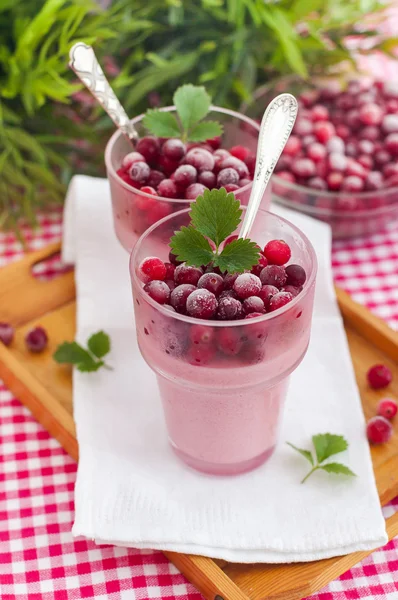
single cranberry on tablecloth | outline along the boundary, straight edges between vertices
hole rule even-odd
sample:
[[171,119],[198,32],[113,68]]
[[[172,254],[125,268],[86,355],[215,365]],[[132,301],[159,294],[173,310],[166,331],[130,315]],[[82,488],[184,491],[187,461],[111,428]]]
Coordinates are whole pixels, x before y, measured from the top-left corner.
[[[200,595],[160,552],[142,551],[106,546],[97,547],[93,542],[74,539],[70,533],[73,517],[73,490],[76,473],[76,464],[33,418],[2,384],[0,390],[0,482],[0,587],[2,600],[26,599],[31,600],[70,600],[78,598],[132,598],[132,589],[136,598],[167,598],[201,599]],[[398,269],[398,228],[365,240],[341,241],[334,244],[333,260],[336,283],[351,293],[354,298],[384,318],[393,328],[398,329],[398,292],[396,284]],[[376,551],[361,563],[311,597],[311,600],[347,600],[351,598],[373,598],[376,594],[388,600],[394,600],[398,592],[398,540],[393,540],[382,549]],[[61,216],[59,212],[39,219],[40,228],[35,232],[25,229],[29,248],[36,249],[61,238]],[[12,234],[0,234],[0,267],[22,257],[22,250]],[[59,264],[55,260],[43,266],[37,274],[45,279],[59,269]],[[387,517],[398,509],[398,498],[383,510]]]

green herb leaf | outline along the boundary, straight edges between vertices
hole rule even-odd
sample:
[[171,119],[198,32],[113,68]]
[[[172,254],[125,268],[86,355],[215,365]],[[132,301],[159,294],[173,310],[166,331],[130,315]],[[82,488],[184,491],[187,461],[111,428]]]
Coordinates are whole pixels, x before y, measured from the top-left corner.
[[287,442],[288,445],[299,453],[311,463],[311,465],[314,465],[314,462],[312,454],[310,451],[296,447],[296,446],[289,442]]
[[198,230],[191,226],[187,227],[183,227],[170,239],[170,247],[179,260],[186,262],[190,266],[199,266],[210,263],[215,257],[208,240]]
[[103,358],[107,354],[108,354],[111,348],[111,344],[109,336],[103,331],[99,331],[91,336],[88,340],[87,343],[88,348],[92,354],[98,358]]
[[156,109],[149,109],[146,113],[143,120],[143,125],[153,134],[160,137],[180,137],[181,133],[178,123],[173,113],[161,111]]
[[329,433],[315,435],[312,439],[318,462],[321,463],[325,460],[331,456],[339,453],[344,451],[348,448],[348,444],[343,436],[329,434]]
[[96,361],[90,357],[90,360],[83,363],[80,363],[76,365],[78,370],[82,372],[95,372],[97,371],[105,364],[104,361]]
[[257,244],[247,239],[237,239],[228,244],[223,250],[220,255],[216,256],[214,260],[214,265],[219,267],[222,272],[227,271],[230,273],[241,273],[252,268],[259,261],[259,249]]
[[67,363],[76,364],[83,363],[92,359],[88,351],[83,348],[76,342],[65,342],[59,345],[53,356],[55,361],[61,364]]
[[204,121],[197,124],[189,133],[189,140],[196,142],[200,142],[221,135],[223,130],[222,125],[216,121]]
[[321,469],[329,473],[340,474],[356,477],[356,475],[350,468],[343,464],[334,462],[332,463],[328,463],[324,465],[320,466]]
[[193,226],[205,236],[211,239],[215,243],[217,247],[231,234],[235,231],[240,222],[242,212],[239,201],[237,201],[232,193],[227,194],[226,189],[222,188],[221,189],[205,190],[203,196],[199,196],[191,206],[191,210],[190,215]]
[[211,103],[211,99],[203,86],[195,86],[191,84],[186,84],[177,89],[173,97],[173,102],[176,107],[178,115],[185,130],[189,130],[198,122],[204,118],[207,114]]

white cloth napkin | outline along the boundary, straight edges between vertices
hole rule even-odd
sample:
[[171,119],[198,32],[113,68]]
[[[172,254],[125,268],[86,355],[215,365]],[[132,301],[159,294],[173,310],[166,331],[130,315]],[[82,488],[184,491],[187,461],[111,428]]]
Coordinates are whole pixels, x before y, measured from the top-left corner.
[[[199,554],[239,562],[285,562],[314,560],[377,547],[387,542],[384,521],[379,503],[365,433],[365,424],[344,331],[334,295],[330,262],[330,230],[326,225],[279,207],[275,211],[291,219],[308,235],[318,252],[319,270],[311,344],[305,359],[292,377],[279,446],[270,461],[251,473],[235,477],[218,478],[200,474],[184,466],[174,455],[169,446],[154,374],[141,358],[136,341],[127,254],[118,243],[113,230],[109,190],[106,180],[77,176],[70,186],[65,209],[63,259],[76,264],[78,340],[85,341],[92,332],[103,329],[111,335],[112,349],[109,361],[114,367],[114,372],[102,370],[94,374],[74,373],[74,409],[80,453],[75,499],[76,512],[73,533],[104,543]],[[349,441],[349,450],[340,457],[359,475],[352,479],[318,472],[303,485],[299,482],[308,470],[308,463],[284,443],[287,439],[300,447],[309,447],[311,435],[323,432],[343,434]]]

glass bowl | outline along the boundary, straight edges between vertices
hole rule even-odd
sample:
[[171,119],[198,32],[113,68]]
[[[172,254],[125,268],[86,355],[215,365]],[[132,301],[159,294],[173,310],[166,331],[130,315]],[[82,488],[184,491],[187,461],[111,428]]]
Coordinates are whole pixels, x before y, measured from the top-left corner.
[[[120,168],[122,160],[126,154],[132,151],[131,145],[120,131],[116,131],[109,140],[105,152],[105,163],[110,187],[112,203],[114,228],[121,245],[130,252],[141,234],[149,227],[161,219],[173,213],[189,206],[190,200],[164,198],[144,193],[130,186],[119,177],[116,171]],[[256,155],[259,124],[245,115],[223,108],[212,106],[207,118],[221,122],[224,128],[222,139],[222,147],[228,148],[239,144],[247,147]],[[239,200],[242,205],[246,206],[251,192],[252,182],[234,192],[235,197]],[[142,122],[144,115],[140,115],[131,120],[139,134],[144,136],[145,132]],[[267,209],[270,203],[271,193],[269,185],[262,200],[262,208]],[[170,112],[175,110],[174,106],[161,109]]]

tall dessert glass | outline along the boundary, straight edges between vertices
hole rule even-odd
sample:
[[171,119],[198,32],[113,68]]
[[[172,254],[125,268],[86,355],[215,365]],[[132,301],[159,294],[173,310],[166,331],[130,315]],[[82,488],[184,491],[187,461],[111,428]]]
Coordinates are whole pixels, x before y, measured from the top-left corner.
[[[275,311],[256,318],[233,321],[198,320],[169,310],[149,297],[137,275],[137,269],[144,257],[155,256],[167,261],[169,240],[174,231],[189,223],[189,210],[184,210],[165,218],[146,231],[137,242],[130,259],[130,266],[138,343],[143,357],[157,376],[170,442],[176,454],[186,463],[197,470],[212,474],[231,475],[248,471],[260,465],[271,456],[277,442],[289,377],[304,357],[309,343],[317,265],[314,249],[304,234],[287,220],[265,211],[259,210],[250,237],[262,247],[271,239],[284,239],[292,250],[292,262],[299,264],[306,270],[307,278],[302,291],[290,303]],[[206,343],[197,343],[199,327],[200,338],[204,327]]]
[[[189,206],[189,200],[164,198],[145,193],[132,187],[121,179],[117,173],[123,159],[132,149],[131,145],[120,131],[116,131],[110,139],[105,150],[105,161],[111,193],[114,226],[116,234],[121,244],[126,250],[131,251],[141,234],[149,227],[161,219],[173,213]],[[244,145],[255,154],[257,147],[258,134],[260,127],[257,122],[239,113],[215,106],[210,109],[207,118],[211,120],[217,120],[223,124],[224,130],[221,147],[228,149],[235,145]],[[234,195],[242,205],[247,205],[252,186],[250,183],[235,191]],[[143,115],[136,116],[132,121],[141,137],[147,134],[142,124]],[[271,194],[268,186],[262,201],[262,209],[269,209]],[[175,112],[175,107],[166,107],[166,111]]]

